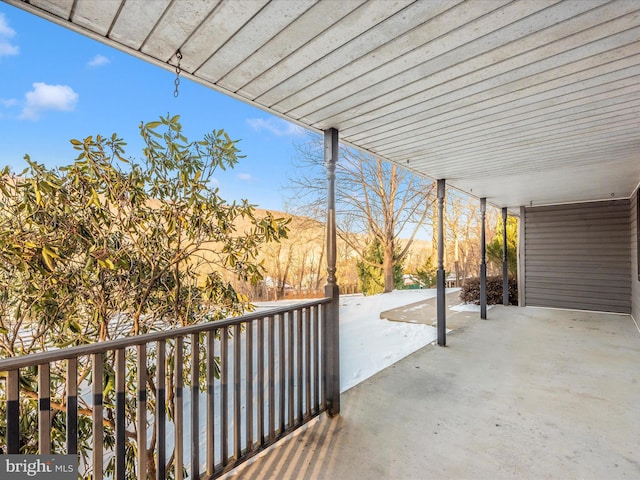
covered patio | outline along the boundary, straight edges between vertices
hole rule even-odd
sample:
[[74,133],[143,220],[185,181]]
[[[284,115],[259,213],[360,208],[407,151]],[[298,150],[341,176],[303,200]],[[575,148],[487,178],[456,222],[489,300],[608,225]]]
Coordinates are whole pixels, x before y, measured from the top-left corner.
[[640,472],[637,448],[640,435],[640,382],[637,366],[640,362],[640,333],[630,316],[529,307],[496,307],[490,309],[490,321],[468,321],[451,335],[450,347],[427,346],[343,394],[341,415],[334,419],[322,416],[301,431],[229,474],[228,478],[257,479],[427,479],[577,478],[592,479],[637,478]]
[[[213,415],[214,400],[207,398],[206,468],[200,468],[197,413],[192,419],[190,478],[214,478],[226,474],[246,478],[637,478],[640,474],[637,445],[640,434],[640,389],[637,379],[640,351],[640,264],[638,257],[638,185],[640,181],[640,4],[635,0],[499,0],[468,2],[453,0],[250,1],[6,0],[11,4],[324,135],[328,174],[326,298],[302,309],[208,326],[209,330],[255,328],[258,340],[246,364],[264,355],[263,329],[282,346],[291,338],[286,356],[271,339],[268,357],[246,389],[259,399],[241,403],[241,379],[223,370],[222,427]],[[339,141],[438,182],[438,343],[448,348],[427,347],[343,394],[339,394],[339,332],[334,183]],[[519,307],[497,307],[459,330],[446,342],[446,322],[443,220],[446,187],[454,187],[479,200],[482,213],[489,204],[519,218]],[[18,447],[19,360],[9,359],[0,365],[9,374],[8,419],[12,454]],[[146,342],[180,342],[190,334],[192,350],[198,352],[199,330],[147,337]],[[50,408],[40,398],[41,451],[49,449]],[[102,352],[95,346],[69,357],[72,372],[78,355],[93,355],[95,378],[102,378]],[[247,420],[247,441],[240,442],[241,405],[251,405],[258,421]],[[139,400],[139,444],[145,443],[146,406]],[[265,416],[261,395],[279,399],[278,411]],[[279,377],[274,362],[286,363],[289,377],[278,394],[273,378],[284,384],[284,366]],[[102,464],[102,444],[94,448],[94,465]],[[117,456],[126,448],[123,430],[116,443]],[[48,371],[43,359],[42,392],[46,390]],[[102,385],[95,386],[96,407],[101,405]],[[209,333],[207,351],[215,353],[214,334]],[[126,478],[124,464],[116,467],[116,478]],[[308,369],[303,393],[301,375],[303,363]],[[486,270],[483,237],[481,273]],[[210,392],[219,381],[209,374]],[[112,344],[115,351],[135,344]],[[197,375],[190,384],[197,398]],[[143,398],[145,377],[137,381]],[[220,430],[223,447],[213,443]],[[298,433],[272,445],[298,427]],[[228,471],[253,456],[253,462]],[[230,403],[235,417],[227,423]],[[166,452],[156,453],[161,465]],[[145,362],[143,347],[137,361]]]

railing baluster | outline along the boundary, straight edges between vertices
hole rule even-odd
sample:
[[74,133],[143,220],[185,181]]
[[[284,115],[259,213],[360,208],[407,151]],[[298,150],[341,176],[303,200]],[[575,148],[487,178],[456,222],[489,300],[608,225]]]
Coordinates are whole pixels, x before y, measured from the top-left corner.
[[313,337],[314,361],[313,359],[314,367],[314,398],[315,412],[320,413],[320,406],[321,402],[320,397],[320,361],[319,363],[320,355],[320,331],[319,326],[320,320],[320,308],[316,307],[314,309],[313,324]]
[[178,336],[175,340],[174,364],[175,374],[174,418],[175,433],[174,438],[175,447],[174,450],[174,467],[176,480],[183,480],[184,452],[184,412],[183,403],[184,399],[183,388],[183,376],[184,372],[183,365],[184,354],[183,356],[184,341],[182,336]]
[[103,476],[103,388],[104,380],[103,353],[92,354],[93,377],[92,382],[93,404],[92,420],[93,422],[93,450],[92,454],[93,468],[92,480],[102,480]]
[[327,371],[328,363],[328,342],[330,341],[327,334],[328,332],[327,326],[328,322],[328,310],[326,306],[323,306],[322,310],[321,319],[322,324],[321,328],[322,332],[321,347],[322,377],[322,402],[325,408],[328,408],[327,396],[330,379]]
[[156,480],[164,480],[166,477],[166,442],[165,444],[166,431],[166,344],[165,340],[161,340],[157,344],[156,388],[156,410],[155,414],[156,428],[157,455],[156,476]]
[[311,416],[311,386],[312,382],[311,369],[311,327],[312,307],[305,310],[306,314],[305,320],[305,332],[304,336],[305,342],[305,388],[306,408],[304,414],[307,418]]
[[286,348],[285,341],[285,321],[284,314],[278,315],[279,325],[279,340],[278,344],[279,368],[279,377],[278,381],[280,397],[279,398],[279,411],[280,415],[279,420],[279,435],[281,436],[285,429],[285,411],[286,407],[285,398],[286,389],[285,364],[285,352]]
[[240,459],[241,451],[241,368],[241,345],[240,324],[235,324],[233,334],[234,342],[234,458],[236,462]]
[[275,357],[276,359],[275,350],[275,319],[273,316],[269,316],[269,327],[268,336],[269,340],[268,355],[268,365],[269,373],[268,371],[269,383],[269,441],[273,441],[275,434]]
[[146,359],[147,353],[146,344],[141,344],[136,347],[137,351],[137,397],[136,418],[137,422],[138,464],[138,480],[146,480],[147,476],[147,391],[146,387],[147,377],[147,370]]
[[191,334],[191,425],[191,478],[195,479],[199,478],[199,370],[200,366],[199,359],[199,333]]
[[257,365],[258,371],[258,379],[257,386],[258,390],[257,407],[256,413],[257,417],[257,426],[258,430],[257,435],[257,440],[261,446],[264,445],[264,400],[265,396],[264,367],[264,357],[266,349],[264,339],[264,324],[267,319],[263,318],[258,321],[258,344],[256,353],[258,357],[258,361]]
[[46,363],[38,366],[38,449],[40,454],[51,454],[51,418],[50,377],[50,364]]
[[303,336],[303,309],[296,310],[296,316],[297,326],[296,330],[297,354],[296,353],[297,361],[297,413],[296,423],[298,422],[302,423],[303,415]]
[[253,325],[254,321],[247,322],[245,334],[246,338],[245,362],[246,362],[245,370],[246,384],[246,400],[245,433],[247,453],[253,450],[254,440],[253,426],[254,418],[254,386],[253,349],[253,338],[254,332]]
[[7,405],[6,409],[7,439],[7,454],[19,454],[20,437],[19,426],[20,410],[19,406],[20,402],[19,378],[20,374],[19,369],[8,371],[7,378]]
[[222,462],[223,466],[227,465],[229,456],[228,453],[228,440],[229,436],[228,419],[228,368],[229,364],[228,343],[228,327],[223,327],[221,335],[221,424]]
[[126,444],[126,416],[125,412],[126,396],[126,357],[124,349],[119,349],[115,351],[115,379],[116,401],[116,426],[115,424],[116,449],[115,453],[116,457],[116,479],[123,480],[126,478],[126,464],[125,460]]
[[77,370],[78,359],[74,357],[67,360],[66,377],[66,454],[70,455],[74,455],[78,453],[78,412],[77,408],[78,404],[77,389],[78,391],[77,379],[78,375]]
[[214,350],[215,338],[215,331],[209,331],[206,336],[207,342],[207,391],[206,395],[207,401],[206,427],[207,449],[207,460],[206,458],[207,475],[213,475],[215,470],[215,382],[215,354]]
[[[294,365],[294,357],[295,353],[294,346],[294,312],[287,312],[288,344],[287,350],[288,368],[288,375],[287,379],[288,391],[288,423],[289,427],[293,427],[294,423],[294,401],[295,397],[294,392],[294,382],[295,378]],[[281,435],[284,431],[284,428],[281,432]]]

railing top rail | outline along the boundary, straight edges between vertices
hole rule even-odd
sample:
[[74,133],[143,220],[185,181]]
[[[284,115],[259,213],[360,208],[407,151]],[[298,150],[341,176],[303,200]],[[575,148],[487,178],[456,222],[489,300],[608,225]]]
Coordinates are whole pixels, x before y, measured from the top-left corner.
[[21,368],[49,363],[87,355],[103,353],[111,350],[115,350],[158,341],[172,339],[198,333],[214,330],[225,327],[270,317],[284,313],[331,302],[331,298],[327,297],[306,302],[302,302],[292,305],[255,312],[222,320],[198,324],[135,336],[127,337],[84,345],[8,358],[0,360],[0,373]]

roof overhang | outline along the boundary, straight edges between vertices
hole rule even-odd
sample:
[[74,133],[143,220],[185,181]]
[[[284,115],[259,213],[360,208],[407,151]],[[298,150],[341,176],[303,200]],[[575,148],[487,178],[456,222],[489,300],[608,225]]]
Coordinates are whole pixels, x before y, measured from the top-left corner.
[[179,50],[182,54],[181,69],[191,79],[314,130],[339,129],[341,141],[431,178],[446,179],[449,184],[500,207],[509,207],[630,197],[640,179],[640,3],[636,0],[501,0],[465,2],[458,0],[320,0],[209,0],[5,0],[9,3],[160,66],[174,71]]

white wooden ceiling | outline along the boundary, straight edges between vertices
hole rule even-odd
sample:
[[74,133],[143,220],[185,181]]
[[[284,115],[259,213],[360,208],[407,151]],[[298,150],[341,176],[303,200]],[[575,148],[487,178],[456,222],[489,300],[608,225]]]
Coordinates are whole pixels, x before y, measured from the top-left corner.
[[12,4],[173,71],[180,49],[183,73],[194,80],[315,130],[339,128],[342,141],[430,177],[446,179],[448,183],[501,207],[629,197],[640,180],[640,0],[630,0],[248,0],[4,0]]

